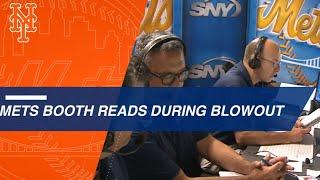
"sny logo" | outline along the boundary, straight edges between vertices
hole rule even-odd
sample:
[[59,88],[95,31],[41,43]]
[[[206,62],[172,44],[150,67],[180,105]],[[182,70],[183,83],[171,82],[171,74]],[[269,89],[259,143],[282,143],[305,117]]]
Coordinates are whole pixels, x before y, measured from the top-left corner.
[[21,10],[21,4],[19,3],[11,3],[9,8],[13,10],[13,12],[9,18],[10,24],[10,31],[13,32],[20,32],[20,36],[16,40],[20,43],[27,43],[29,42],[29,38],[27,36],[27,32],[35,32],[37,31],[37,27],[35,27],[35,22],[37,21],[37,17],[34,12],[34,11],[37,7],[38,6],[34,3],[26,3],[24,7],[28,10],[28,14],[26,16]]
[[189,11],[189,14],[192,16],[197,16],[195,17],[202,16],[206,17],[210,16],[211,13],[212,17],[238,17],[241,12],[241,8],[242,10],[241,4],[237,1],[239,0],[228,0],[231,2],[229,3],[220,3],[222,2],[217,3],[213,3],[212,0],[205,0],[202,2],[194,2],[191,6],[191,11]]

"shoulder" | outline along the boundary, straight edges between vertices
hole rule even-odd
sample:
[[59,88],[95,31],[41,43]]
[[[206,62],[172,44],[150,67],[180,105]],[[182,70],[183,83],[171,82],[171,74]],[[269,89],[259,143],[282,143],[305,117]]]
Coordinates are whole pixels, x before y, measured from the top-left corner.
[[245,79],[240,75],[238,74],[227,74],[223,76],[214,84],[214,87],[245,87],[246,85]]
[[247,80],[246,80],[248,75],[246,74],[246,70],[242,62],[239,62],[233,67],[224,75],[222,75],[218,81],[213,85],[216,87],[247,87],[248,85]]

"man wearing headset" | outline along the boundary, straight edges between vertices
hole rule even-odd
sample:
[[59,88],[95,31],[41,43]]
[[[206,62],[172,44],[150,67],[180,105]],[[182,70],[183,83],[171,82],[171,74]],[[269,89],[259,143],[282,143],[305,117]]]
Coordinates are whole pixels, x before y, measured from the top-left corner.
[[[280,70],[280,51],[279,46],[277,43],[266,37],[262,37],[255,39],[247,45],[243,61],[238,63],[216,82],[214,86],[217,87],[246,87],[263,86],[271,82]],[[217,132],[213,134],[218,139],[229,145],[264,145],[277,144],[300,143],[303,139],[304,135],[310,132],[310,128],[302,128],[302,123],[298,120],[294,128],[289,132]]]
[[[143,143],[138,145],[136,138],[136,133],[134,133],[129,143],[119,151],[126,165],[127,171],[130,179],[137,179],[141,180],[148,179],[170,180],[203,179],[218,179],[221,177],[199,177],[202,172],[200,165],[200,156],[207,158],[210,161],[218,164],[228,170],[244,174],[246,176],[232,177],[228,179],[282,179],[284,172],[291,167],[285,165],[286,158],[280,157],[273,159],[268,159],[273,165],[268,167],[259,162],[250,162],[246,160],[229,147],[207,133],[179,132],[154,132],[148,134]],[[185,49],[182,41],[177,37],[160,32],[147,35],[142,35],[137,41],[135,48],[137,52],[136,57],[131,59],[129,67],[136,77],[138,81],[145,81],[147,86],[152,87],[183,87],[183,81],[187,79],[188,73],[185,63]]]

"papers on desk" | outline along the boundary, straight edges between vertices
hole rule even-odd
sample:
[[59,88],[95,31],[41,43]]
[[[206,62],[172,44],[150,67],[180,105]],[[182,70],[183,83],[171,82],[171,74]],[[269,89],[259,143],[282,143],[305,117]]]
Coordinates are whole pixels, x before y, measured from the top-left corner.
[[310,176],[298,176],[298,179],[301,180],[319,180],[315,178],[311,178]]
[[303,168],[302,170],[303,165],[302,162],[288,162],[287,164],[295,168],[293,169],[295,170],[289,171],[292,172],[303,172]]
[[229,177],[238,176],[242,176],[244,175],[235,172],[227,171],[219,171],[219,176],[222,177]]
[[277,156],[285,156],[290,160],[298,161],[302,162],[305,161],[306,158],[312,159],[313,155],[313,137],[309,135],[310,136],[306,136],[301,144],[290,144],[278,145],[266,146],[262,146],[259,148],[259,152],[256,154],[259,155],[264,156],[269,152],[276,155]]
[[319,176],[320,176],[320,171],[313,170],[307,169],[306,173],[308,177],[309,176],[316,178]]

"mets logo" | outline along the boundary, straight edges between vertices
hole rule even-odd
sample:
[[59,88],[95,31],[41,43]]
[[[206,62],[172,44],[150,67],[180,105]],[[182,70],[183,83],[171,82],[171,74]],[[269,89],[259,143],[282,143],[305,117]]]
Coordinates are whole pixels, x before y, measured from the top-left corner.
[[19,3],[11,3],[10,6],[10,10],[11,8],[13,12],[9,18],[10,24],[10,31],[13,32],[20,32],[20,36],[16,40],[20,43],[27,43],[29,42],[29,38],[27,36],[27,32],[35,32],[37,31],[37,27],[35,27],[35,22],[37,21],[37,17],[34,11],[37,7],[38,6],[34,3],[26,3],[25,5],[25,9],[29,12],[26,16],[21,9],[21,4]]

